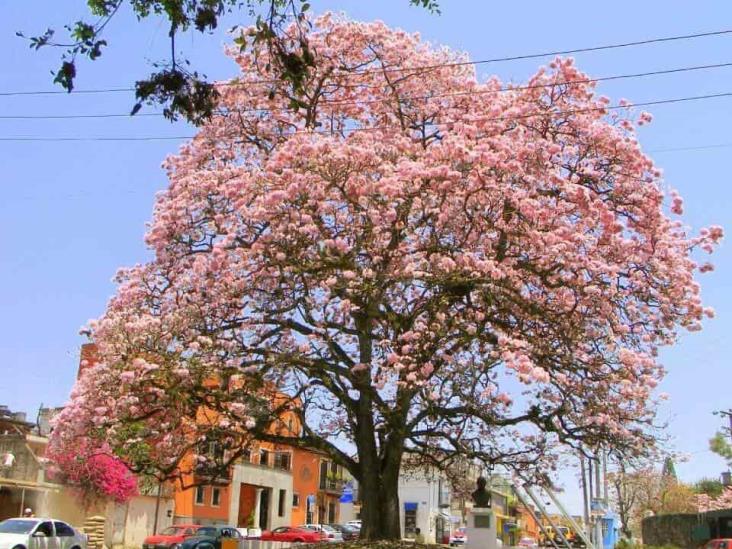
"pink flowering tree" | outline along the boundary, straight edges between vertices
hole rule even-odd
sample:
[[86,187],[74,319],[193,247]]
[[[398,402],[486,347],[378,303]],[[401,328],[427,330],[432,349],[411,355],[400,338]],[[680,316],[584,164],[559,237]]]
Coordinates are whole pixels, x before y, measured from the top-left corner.
[[[464,55],[428,45],[415,36],[375,23],[363,24],[326,16],[315,21],[307,42],[317,61],[299,91],[271,77],[267,47],[228,51],[242,73],[221,85],[218,115],[165,164],[171,184],[158,198],[146,241],[155,255],[151,262],[119,272],[119,289],[104,315],[89,326],[102,360],[77,392],[57,437],[98,437],[129,465],[174,474],[194,454],[196,464],[225,467],[239,456],[251,439],[317,448],[348,469],[359,482],[364,538],[399,538],[398,475],[404,459],[447,469],[457,458],[510,467],[525,475],[550,471],[563,450],[605,445],[634,454],[653,442],[654,389],[664,373],[656,357],[659,346],[674,343],[679,329],[697,330],[712,310],[703,308],[694,272],[712,269],[691,255],[710,252],[723,235],[717,226],[692,235],[675,216],[682,213],[682,198],[663,191],[660,171],[641,149],[634,130],[651,116],[613,109],[570,60],[557,59],[521,86],[479,81]],[[288,414],[296,414],[302,426],[285,425]],[[272,399],[273,387],[289,397]],[[223,451],[207,451],[214,441]]]
[[732,509],[732,487],[724,487],[723,493],[716,497],[705,494],[700,494],[696,495],[696,501],[697,509],[699,513],[721,510],[727,510]]

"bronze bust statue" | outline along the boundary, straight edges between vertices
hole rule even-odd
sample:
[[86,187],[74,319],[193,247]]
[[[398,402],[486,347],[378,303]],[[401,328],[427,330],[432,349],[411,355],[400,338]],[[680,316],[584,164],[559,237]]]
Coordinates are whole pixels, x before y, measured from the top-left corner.
[[487,480],[482,476],[477,479],[477,488],[471,495],[473,502],[475,507],[482,508],[486,508],[491,507],[491,496],[490,492],[486,488]]

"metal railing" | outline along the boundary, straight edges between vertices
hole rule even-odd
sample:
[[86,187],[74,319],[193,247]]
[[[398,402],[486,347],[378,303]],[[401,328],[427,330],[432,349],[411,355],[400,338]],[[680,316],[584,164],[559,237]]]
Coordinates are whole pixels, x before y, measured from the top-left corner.
[[339,480],[324,478],[321,475],[319,486],[320,490],[335,492],[342,492],[344,484],[344,481],[339,479]]

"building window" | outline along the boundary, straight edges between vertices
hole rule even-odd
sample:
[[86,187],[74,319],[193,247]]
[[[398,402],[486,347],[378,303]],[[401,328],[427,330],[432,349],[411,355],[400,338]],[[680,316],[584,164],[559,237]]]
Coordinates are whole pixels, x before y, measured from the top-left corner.
[[276,452],[274,456],[274,467],[284,470],[289,471],[291,467],[290,468],[291,457],[289,452]]
[[299,507],[300,503],[300,498],[299,494],[295,493],[293,493],[292,507],[297,508]]
[[278,509],[278,516],[284,518],[285,514],[286,490],[281,489],[279,490]]
[[212,490],[211,505],[216,507],[220,505],[220,488],[216,487],[215,486]]
[[329,524],[333,524],[337,522],[336,515],[336,505],[333,501],[328,504],[328,522]]
[[198,505],[202,505],[204,504],[205,492],[205,487],[201,486],[197,486],[196,488],[195,497],[195,504]]
[[260,452],[260,464],[265,466],[269,466],[269,457],[270,453],[269,451],[265,449],[261,449]]
[[323,490],[327,489],[328,483],[328,479],[329,467],[327,461],[321,461],[320,468],[320,489]]

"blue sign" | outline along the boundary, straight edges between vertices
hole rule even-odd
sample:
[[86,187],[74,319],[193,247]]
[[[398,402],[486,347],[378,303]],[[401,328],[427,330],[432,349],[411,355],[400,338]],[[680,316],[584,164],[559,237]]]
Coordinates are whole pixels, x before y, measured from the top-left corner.
[[341,504],[342,503],[353,503],[353,487],[351,482],[344,483],[342,494],[339,500]]
[[311,495],[313,494],[307,496],[307,503],[310,504],[314,504],[316,500],[315,495]]

